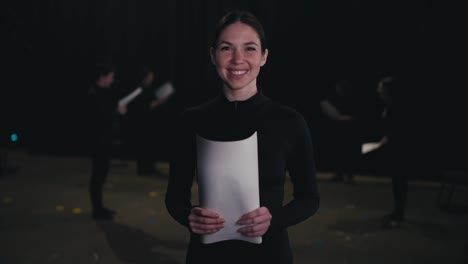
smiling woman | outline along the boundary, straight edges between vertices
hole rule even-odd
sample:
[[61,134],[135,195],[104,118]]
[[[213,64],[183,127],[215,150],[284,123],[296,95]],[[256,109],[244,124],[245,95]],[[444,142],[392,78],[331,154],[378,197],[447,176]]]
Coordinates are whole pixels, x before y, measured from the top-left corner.
[[[313,149],[308,127],[302,115],[292,109],[274,102],[257,90],[257,78],[263,65],[267,62],[268,51],[262,26],[251,13],[243,11],[235,11],[227,14],[219,22],[210,51],[211,59],[223,83],[221,95],[209,102],[187,110],[183,114],[173,139],[170,174],[166,198],[166,207],[173,218],[189,229],[191,236],[185,263],[270,263],[287,264],[292,263],[292,253],[289,242],[287,228],[305,220],[315,213],[319,205]],[[220,202],[231,206],[223,212],[203,207],[204,200],[200,206],[193,206],[191,202],[191,187],[197,170],[197,179],[201,184],[206,179],[202,168],[196,166],[199,160],[203,160],[204,167],[220,168],[212,178],[219,184],[208,185],[199,184],[200,193],[215,193],[227,200]],[[197,137],[231,147],[216,155],[204,154],[203,145],[198,144]],[[239,233],[225,240],[205,245],[203,237],[232,230]],[[290,203],[283,206],[286,170],[294,184],[294,196]],[[247,196],[259,193],[251,200],[259,200],[259,205],[232,216],[232,212],[245,207]],[[253,169],[236,177],[239,172],[233,164],[245,157],[252,157],[241,166]],[[252,144],[235,151],[244,139],[252,139]],[[256,189],[246,195],[240,195],[247,187]],[[222,156],[211,159],[206,156]],[[260,245],[250,241],[261,241]],[[258,182],[258,187],[251,182]],[[228,162],[220,162],[218,158]]]
[[261,68],[266,62],[268,54],[268,50],[262,46],[259,35],[256,30],[249,25],[240,22],[236,22],[226,27],[222,32],[218,38],[218,43],[211,47],[211,59],[216,68],[218,74],[224,82],[223,89],[228,99],[235,100],[244,100],[255,94],[257,89],[256,81]]

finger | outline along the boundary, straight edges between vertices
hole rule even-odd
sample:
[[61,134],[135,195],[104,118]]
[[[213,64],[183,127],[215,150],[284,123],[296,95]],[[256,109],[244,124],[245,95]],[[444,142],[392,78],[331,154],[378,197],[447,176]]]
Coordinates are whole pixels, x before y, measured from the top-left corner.
[[266,222],[266,223],[259,224],[245,227],[238,229],[238,233],[239,232],[244,235],[248,236],[252,236],[258,233],[262,233],[262,235],[267,231],[270,224],[270,222]]
[[194,207],[191,212],[199,216],[202,216],[212,218],[216,218],[220,217],[218,213],[215,212],[210,210],[198,207]]
[[258,216],[263,215],[269,213],[269,212],[268,208],[264,207],[260,207],[248,213],[243,215],[241,218],[241,219],[245,219],[254,218]]
[[190,222],[190,226],[192,230],[196,229],[197,230],[203,230],[205,231],[219,229],[217,230],[224,228],[224,224],[209,225],[194,223],[195,222]]
[[262,215],[252,218],[246,219],[242,219],[237,222],[237,224],[242,225],[257,224],[266,222],[271,220],[272,217],[271,214],[267,213],[267,214]]
[[190,214],[189,217],[189,221],[201,224],[209,225],[210,224],[220,224],[225,222],[226,221],[222,218],[211,218],[198,216],[194,214]]
[[222,228],[219,228],[215,229],[211,229],[206,231],[206,234],[212,234],[220,231],[221,229]]
[[266,227],[266,223],[263,223],[261,224],[254,225],[248,226],[243,227],[239,229],[238,228],[238,232],[242,233],[244,234],[257,232],[264,229]]

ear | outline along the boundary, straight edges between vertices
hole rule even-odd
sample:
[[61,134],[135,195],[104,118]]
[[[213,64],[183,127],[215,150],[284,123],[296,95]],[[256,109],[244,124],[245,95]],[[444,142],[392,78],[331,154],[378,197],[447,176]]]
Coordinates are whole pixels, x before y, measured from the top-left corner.
[[215,58],[216,54],[214,53],[216,52],[214,48],[212,47],[210,47],[210,53],[211,61],[213,65],[216,65],[215,60],[216,62]]
[[260,65],[263,66],[264,66],[267,61],[268,53],[268,49],[265,49],[265,51],[262,55],[261,61]]

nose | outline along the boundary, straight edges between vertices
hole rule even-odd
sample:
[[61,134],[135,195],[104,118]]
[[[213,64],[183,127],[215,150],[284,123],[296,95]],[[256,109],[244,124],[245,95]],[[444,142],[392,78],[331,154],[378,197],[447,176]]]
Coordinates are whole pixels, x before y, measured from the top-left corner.
[[239,64],[243,63],[243,56],[244,58],[242,51],[238,49],[235,49],[233,53],[232,62],[235,64]]

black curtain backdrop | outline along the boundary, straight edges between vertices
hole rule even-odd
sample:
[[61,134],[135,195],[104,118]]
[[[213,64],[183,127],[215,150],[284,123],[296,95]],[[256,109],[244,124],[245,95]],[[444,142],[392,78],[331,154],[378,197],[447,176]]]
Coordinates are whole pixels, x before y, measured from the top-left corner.
[[367,137],[375,137],[376,123],[380,114],[380,104],[375,92],[378,78],[394,73],[404,78],[407,84],[406,92],[412,103],[412,111],[417,115],[421,134],[419,141],[430,140],[432,145],[441,145],[432,131],[443,131],[433,118],[436,111],[440,122],[445,117],[441,112],[447,104],[433,105],[438,93],[426,93],[434,83],[427,78],[432,72],[434,53],[435,8],[430,1],[355,1],[335,0],[319,1],[297,0],[282,1],[276,0],[237,1],[147,0],[134,1],[126,0],[75,0],[63,1],[53,0],[31,1],[2,3],[3,40],[0,44],[5,72],[1,98],[2,112],[2,144],[8,144],[10,133],[18,133],[20,141],[16,142],[40,153],[81,154],[86,153],[86,132],[85,100],[96,62],[113,63],[117,69],[116,90],[122,94],[129,91],[132,70],[140,63],[155,68],[157,82],[171,81],[178,92],[160,111],[157,122],[163,138],[170,134],[174,118],[184,109],[209,99],[219,92],[221,85],[209,60],[209,46],[216,21],[227,11],[235,8],[248,9],[257,15],[264,24],[270,51],[267,64],[262,71],[258,82],[265,94],[303,113],[310,125],[319,164],[328,156],[322,117],[317,103],[337,80],[347,78],[360,90],[368,120]]

